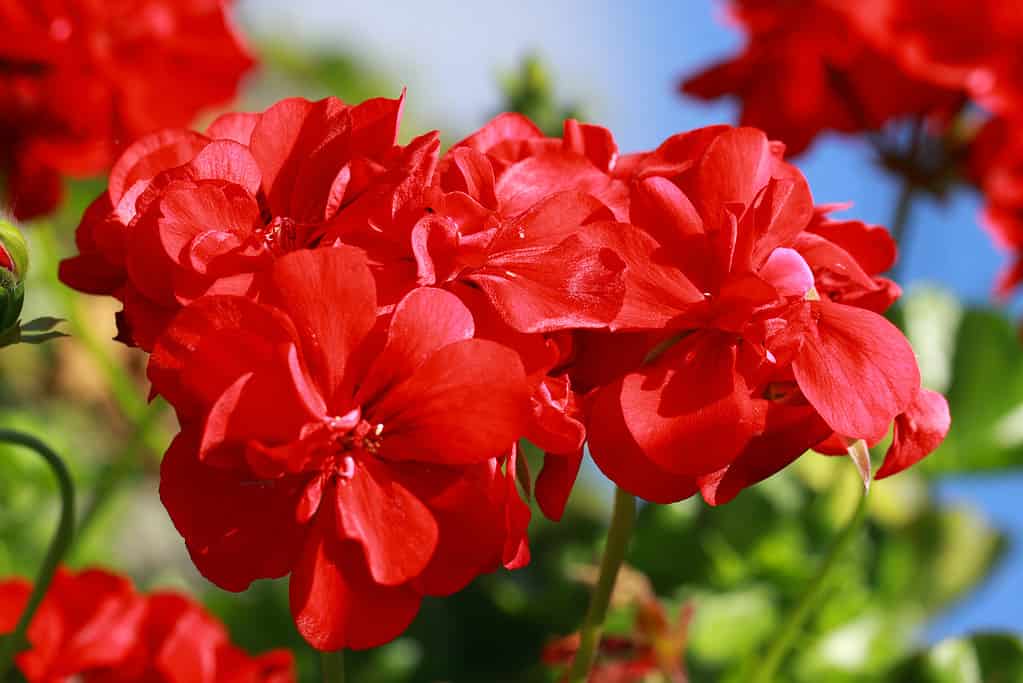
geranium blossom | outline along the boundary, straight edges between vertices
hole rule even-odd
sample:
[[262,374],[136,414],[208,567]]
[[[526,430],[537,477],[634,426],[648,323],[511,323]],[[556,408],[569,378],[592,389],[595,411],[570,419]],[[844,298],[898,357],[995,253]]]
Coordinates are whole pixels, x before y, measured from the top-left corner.
[[[292,99],[257,114],[226,114],[203,134],[171,129],[140,139],[116,163],[108,191],[91,206],[77,232],[80,254],[62,264],[61,278],[76,288],[121,299],[120,339],[149,349],[152,390],[173,404],[182,428],[162,462],[160,495],[200,572],[225,589],[241,591],[256,579],[289,576],[291,609],[299,632],[319,650],[373,647],[399,636],[414,618],[423,597],[454,594],[482,573],[527,563],[530,512],[518,489],[533,490],[544,514],[560,519],[588,447],[597,465],[618,487],[654,502],[672,502],[696,493],[719,505],[814,448],[831,453],[859,440],[875,446],[894,427],[893,443],[877,476],[891,475],[933,452],[949,429],[945,399],[922,388],[913,351],[901,333],[880,315],[900,296],[899,286],[884,276],[896,259],[895,245],[884,228],[831,217],[837,206],[815,207],[803,174],[782,158],[785,146],[756,129],[714,126],[673,135],[653,150],[621,155],[610,130],[568,120],[561,137],[547,137],[521,115],[503,114],[440,156],[437,132],[395,145],[402,100],[371,100],[360,105]],[[523,438],[546,453],[536,484],[518,448]]]
[[261,114],[228,114],[216,120],[204,135],[184,130],[167,130],[139,139],[124,153],[112,169],[109,189],[87,209],[76,236],[80,255],[61,263],[60,279],[80,291],[116,296],[125,306],[119,321],[120,339],[148,350],[180,307],[206,294],[241,294],[257,297],[262,283],[261,273],[281,254],[323,243],[328,224],[347,212],[359,213],[400,200],[394,195],[406,178],[431,174],[437,143],[435,135],[424,136],[407,147],[395,147],[402,100],[374,99],[353,107],[332,97],[315,103],[300,99],[284,100]]
[[136,137],[161,128],[188,125],[200,111],[231,100],[241,77],[254,63],[226,15],[230,2],[203,0],[184,3],[159,0],[113,2],[1,0],[0,21],[8,35],[0,49],[0,99],[5,103],[0,114],[0,168],[7,176],[6,201],[16,217],[26,219],[50,212],[61,197],[60,175],[89,176],[108,169],[117,154]]
[[[168,683],[290,683],[296,680],[291,653],[281,650],[253,657],[231,643],[226,629],[193,600],[175,592],[137,593],[128,579],[96,568],[76,573],[59,569],[27,632],[29,648],[15,657],[17,667],[29,683],[45,683],[68,680],[90,683],[141,683],[158,680]],[[29,597],[32,585],[21,579],[0,580],[0,634],[12,632]]]
[[[658,240],[662,280],[674,291],[681,282],[703,292],[703,302],[669,307],[670,296],[649,299],[647,320],[662,322],[634,336],[633,368],[596,390],[591,399],[588,425],[591,452],[607,475],[629,491],[658,502],[678,500],[701,488],[710,502],[725,502],[743,487],[773,473],[831,434],[877,443],[895,418],[910,409],[921,389],[915,358],[902,333],[871,309],[859,307],[865,292],[888,292],[889,285],[868,275],[855,256],[870,257],[865,241],[889,238],[867,231],[862,240],[849,233],[849,251],[827,238],[827,225],[815,214],[807,186],[797,171],[780,160],[762,133],[747,128],[720,132],[688,170],[673,181],[657,177],[643,180],[633,201],[633,221]],[[903,430],[901,440],[917,436]],[[806,230],[816,220],[816,232]]]
[[262,304],[240,296],[204,296],[184,310],[155,348],[150,367],[154,388],[174,405],[184,428],[163,461],[161,495],[200,570],[211,580],[230,590],[244,590],[253,579],[291,574],[291,608],[300,631],[318,649],[367,648],[400,635],[415,614],[423,595],[445,595],[460,589],[476,575],[502,565],[518,566],[528,558],[523,539],[529,511],[518,497],[515,481],[515,444],[528,421],[530,387],[517,353],[494,342],[475,339],[472,315],[453,295],[434,288],[416,289],[399,302],[382,330],[377,325],[375,286],[364,258],[348,247],[298,251],[278,259],[268,273],[269,285]]

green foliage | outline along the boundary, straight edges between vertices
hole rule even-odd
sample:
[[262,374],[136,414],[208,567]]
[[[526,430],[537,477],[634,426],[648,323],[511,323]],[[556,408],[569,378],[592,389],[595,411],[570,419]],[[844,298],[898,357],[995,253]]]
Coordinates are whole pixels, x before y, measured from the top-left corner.
[[1023,679],[1023,642],[1016,635],[988,633],[965,638],[948,639],[910,657],[896,666],[885,679],[894,683],[1020,683]]
[[918,354],[925,384],[945,393],[950,404],[952,427],[945,443],[919,466],[925,472],[935,475],[959,474],[986,471],[994,471],[1023,466],[1023,355],[1017,325],[1002,312],[986,308],[963,309],[950,295],[934,289],[922,289],[908,295],[897,316]]
[[525,115],[549,136],[560,136],[562,132],[562,123],[567,118],[583,118],[579,105],[564,105],[559,102],[555,94],[551,77],[547,68],[538,56],[531,55],[523,58],[517,70],[503,74],[501,83],[504,99],[501,111],[517,112]]

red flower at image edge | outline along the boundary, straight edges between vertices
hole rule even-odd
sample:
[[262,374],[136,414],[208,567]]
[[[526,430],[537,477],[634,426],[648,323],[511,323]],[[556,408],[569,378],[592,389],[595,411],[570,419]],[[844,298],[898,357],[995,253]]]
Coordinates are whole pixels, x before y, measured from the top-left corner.
[[868,0],[856,6],[856,13],[868,30],[912,73],[942,86],[963,91],[984,108],[998,115],[1012,115],[1023,103],[1023,52],[1019,49],[1023,36],[1023,17],[1018,4],[1001,0],[943,0],[939,4],[922,0]]
[[1023,280],[1023,136],[1023,123],[1017,115],[1008,117],[996,116],[987,121],[971,141],[968,168],[971,179],[983,194],[985,201],[981,222],[998,245],[1013,255],[1012,264],[1000,274],[996,284],[996,293],[1007,297]]
[[0,170],[7,176],[6,201],[16,218],[24,220],[51,212],[61,197],[60,175],[89,176],[107,170],[118,152],[137,137],[161,128],[187,125],[203,110],[232,100],[241,77],[254,63],[228,18],[229,0],[201,0],[185,3],[162,0],[111,2],[0,0],[0,22],[7,36],[0,48]]
[[[30,683],[55,683],[69,679],[89,683],[139,683],[157,681],[168,683],[291,683],[296,680],[292,655],[283,649],[254,657],[231,644],[226,629],[192,599],[169,591],[144,595],[137,593],[128,579],[97,569],[74,573],[60,568],[27,631],[29,649],[16,656],[15,665]],[[12,632],[29,598],[31,584],[18,578],[0,581],[0,634]]]
[[528,421],[530,388],[517,353],[496,343],[475,338],[471,313],[453,295],[433,288],[416,289],[401,300],[386,325],[377,325],[375,285],[364,258],[349,247],[298,251],[275,261],[262,302],[236,296],[205,296],[182,311],[154,350],[149,372],[154,388],[174,405],[184,428],[163,460],[160,495],[202,573],[223,588],[243,591],[253,579],[290,575],[291,608],[298,628],[309,642],[321,650],[371,647],[392,640],[408,626],[424,595],[447,595],[463,588],[474,576],[503,566],[517,567],[529,560],[524,535],[530,512],[515,488],[515,445]]
[[681,91],[705,99],[716,99],[725,95],[736,95],[742,103],[741,124],[763,129],[768,135],[785,143],[791,154],[803,153],[820,133],[831,130],[848,133],[877,130],[893,118],[946,108],[959,102],[961,89],[938,83],[906,67],[891,49],[894,38],[875,29],[871,2],[848,3],[837,0],[811,0],[793,3],[786,0],[731,0],[728,15],[748,36],[742,53],[683,81]]

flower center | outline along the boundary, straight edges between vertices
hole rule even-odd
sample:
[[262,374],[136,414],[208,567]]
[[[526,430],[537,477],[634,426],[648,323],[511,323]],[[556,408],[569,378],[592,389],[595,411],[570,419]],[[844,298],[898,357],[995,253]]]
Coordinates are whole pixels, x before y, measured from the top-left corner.
[[307,230],[303,226],[293,219],[288,217],[275,217],[263,228],[256,228],[255,233],[256,239],[261,242],[265,249],[274,254],[284,254],[295,250],[304,246],[305,237]]
[[331,442],[336,456],[345,456],[339,459],[339,472],[343,475],[354,466],[349,468],[350,454],[359,451],[373,455],[377,453],[382,443],[382,436],[384,429],[384,425],[379,423],[373,424],[363,418],[360,408],[356,408],[341,416],[333,416],[326,419],[327,426],[331,431]]

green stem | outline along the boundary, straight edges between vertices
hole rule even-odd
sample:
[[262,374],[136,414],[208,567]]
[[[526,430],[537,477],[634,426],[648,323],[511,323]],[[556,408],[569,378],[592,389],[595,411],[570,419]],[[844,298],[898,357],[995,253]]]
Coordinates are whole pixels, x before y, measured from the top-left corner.
[[323,683],[345,683],[343,649],[331,652],[321,652],[321,674]]
[[771,645],[754,669],[755,673],[749,683],[772,683],[777,670],[796,639],[800,634],[807,619],[818,604],[828,588],[828,580],[833,569],[859,531],[865,517],[868,496],[865,488],[853,516],[838,536],[800,600],[788,616]]
[[47,591],[62,557],[70,545],[74,531],[74,489],[68,470],[58,455],[46,445],[34,437],[12,430],[0,429],[0,442],[9,442],[33,450],[43,458],[54,472],[59,488],[62,504],[58,527],[35,580],[32,592],[13,632],[0,639],[0,680],[5,680],[15,657],[26,641],[26,633],[33,617]]
[[623,561],[630,538],[636,515],[635,497],[622,489],[616,487],[612,518],[604,552],[600,565],[598,578],[580,633],[580,645],[566,678],[566,683],[584,683],[595,660],[613,590],[619,570]]
[[909,169],[903,176],[890,228],[890,233],[899,250],[899,259],[891,270],[891,277],[897,280],[900,271],[905,262],[907,234],[910,223],[911,206],[919,188],[917,173],[918,158],[924,141],[925,125],[922,119],[917,118],[912,124],[910,141],[903,155]]
[[899,258],[891,270],[891,276],[897,280],[901,269],[905,264],[905,255],[908,251],[906,243],[912,204],[917,192],[916,186],[912,179],[907,177],[903,180],[896,204],[890,229],[890,233],[898,248]]

